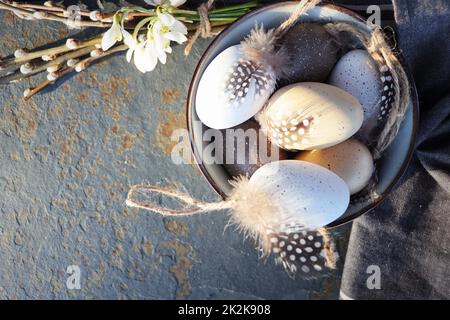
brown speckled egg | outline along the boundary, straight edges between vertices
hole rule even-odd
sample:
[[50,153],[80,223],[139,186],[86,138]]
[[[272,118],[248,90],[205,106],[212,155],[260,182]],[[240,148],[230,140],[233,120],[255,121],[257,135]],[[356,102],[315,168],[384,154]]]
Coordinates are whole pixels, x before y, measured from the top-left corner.
[[290,29],[280,41],[281,42],[290,58],[289,70],[287,76],[287,80],[281,80],[279,85],[283,86],[290,83],[310,81],[315,82],[325,82],[330,73],[341,54],[341,48],[332,35],[329,34],[323,25],[316,23],[300,23]]
[[374,170],[373,158],[367,147],[356,139],[350,139],[337,145],[328,148],[303,152],[296,157],[297,160],[301,160],[317,164],[334,172],[346,182],[350,190],[350,194],[354,194],[362,190],[367,185],[371,178]]
[[[251,119],[233,128],[221,130],[223,137],[223,166],[230,175],[234,177],[241,175],[250,177],[258,168],[267,163],[273,161],[287,159],[288,156],[286,151],[272,144],[262,132],[257,120]],[[245,136],[241,139],[236,139],[231,135],[238,134],[240,129],[243,134],[245,131]],[[238,146],[239,141],[243,141],[245,143]],[[229,157],[231,161],[227,161],[227,156]],[[261,147],[261,153],[257,152]],[[273,147],[274,153],[270,153]],[[262,145],[263,142],[266,146]]]
[[358,131],[363,121],[363,110],[357,99],[343,90],[336,87],[321,83],[307,82],[286,86],[275,92],[269,100],[266,107],[257,117],[262,128],[272,142],[282,148],[288,150],[308,150],[325,148],[339,143],[349,138]]

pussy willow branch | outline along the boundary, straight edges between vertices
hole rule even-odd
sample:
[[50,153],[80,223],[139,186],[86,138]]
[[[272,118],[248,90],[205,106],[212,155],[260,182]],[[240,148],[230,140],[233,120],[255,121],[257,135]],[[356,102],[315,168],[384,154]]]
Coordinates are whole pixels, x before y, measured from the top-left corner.
[[[63,53],[74,50],[69,48],[66,44],[58,46],[41,50],[38,50],[25,53],[23,56],[6,59],[0,62],[0,66],[5,69],[12,65],[18,65],[41,57],[47,55],[57,55]],[[87,40],[83,40],[77,41],[77,49],[95,45],[101,43],[101,37],[97,37]]]
[[[72,20],[64,15],[65,11],[64,7],[39,5],[35,4],[22,3],[0,0],[0,9],[11,11],[20,17],[26,17],[35,20],[43,19],[44,20],[56,21],[80,27],[99,27],[101,28],[110,27],[112,23],[110,20],[114,16],[115,12],[109,13],[96,12],[96,21],[92,21],[91,11],[79,10],[80,17],[85,17],[89,20],[80,20],[82,19]],[[257,1],[252,1],[244,4],[237,5],[211,10],[208,16],[212,26],[217,26],[232,22],[258,5]],[[199,22],[199,16],[197,11],[174,8],[168,11],[178,18],[195,22]],[[130,7],[130,11],[125,15],[128,22],[136,18],[153,16],[156,14],[154,10],[141,10],[140,7]],[[134,26],[125,26],[131,30]]]
[[[24,93],[24,98],[28,99],[64,75],[73,71],[79,72],[88,68],[91,63],[113,53],[126,50],[127,45],[118,45],[106,51],[102,51],[97,47],[101,42],[101,35],[94,38],[83,41],[72,40],[72,45],[65,44],[42,50],[28,52],[24,49],[15,57],[6,59],[0,62],[0,84],[16,82],[45,71],[49,72],[47,80],[40,83],[33,88],[27,89]],[[0,0],[0,10],[7,10],[12,12],[21,18],[25,18],[33,20],[48,20],[61,22],[67,25],[83,27],[110,27],[112,23],[112,18],[116,13],[105,13],[97,11],[90,11],[82,10],[78,11],[80,19],[73,20],[67,17],[68,13],[63,5],[57,4],[47,0],[43,5],[30,3],[22,3]],[[243,4],[211,10],[208,15],[212,29],[211,33],[216,34],[221,32],[225,26],[231,23],[258,5],[256,1]],[[125,16],[125,29],[135,29],[136,24],[129,22],[134,19],[156,16],[156,9],[150,9],[139,7],[123,7],[117,12],[122,12]],[[197,11],[169,7],[168,12],[172,14],[178,19],[184,22],[189,32],[195,31],[198,27],[199,15]],[[74,65],[69,60],[78,59],[85,58]],[[84,20],[80,18],[86,18],[91,20]],[[68,66],[63,66],[66,62]]]
[[85,70],[94,62],[115,53],[123,51],[129,48],[125,45],[119,45],[104,52],[100,55],[95,57],[89,57],[82,60],[72,67],[66,67],[56,72],[57,76],[54,80],[46,80],[38,84],[34,87],[28,89],[24,91],[24,100],[28,100],[34,95],[48,86],[54,83],[59,79],[64,76],[70,73],[75,71],[77,72],[81,72]]
[[54,83],[60,78],[68,74],[74,70],[74,69],[70,67],[66,67],[66,68],[59,70],[57,79],[53,80],[48,80],[48,79],[36,85],[35,87],[29,88],[24,91],[24,95],[23,98],[25,101],[29,99],[40,91],[47,87],[47,86],[52,84]]
[[94,46],[88,46],[90,47],[85,47],[75,50],[69,52],[60,56],[56,57],[55,59],[48,62],[33,66],[31,71],[25,74],[19,72],[9,75],[0,78],[0,84],[5,84],[13,82],[16,82],[37,74],[41,72],[45,71],[50,67],[58,65],[63,63],[71,59],[75,59],[89,54],[97,48]]
[[17,3],[12,2],[8,3],[4,1],[0,1],[0,9],[10,11],[16,14],[16,15],[29,17],[33,19],[40,20],[40,19],[45,20],[56,21],[71,25],[75,24],[76,26],[85,27],[101,27],[103,28],[112,26],[110,22],[95,21],[77,20],[72,20],[66,17],[60,16],[49,10],[42,10],[26,9],[22,7]]

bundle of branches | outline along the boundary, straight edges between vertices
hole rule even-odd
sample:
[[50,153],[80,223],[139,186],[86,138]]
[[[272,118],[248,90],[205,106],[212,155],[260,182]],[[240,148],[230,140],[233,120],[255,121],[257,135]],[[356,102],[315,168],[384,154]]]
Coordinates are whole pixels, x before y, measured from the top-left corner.
[[[28,99],[38,92],[62,77],[72,72],[81,72],[85,70],[95,61],[106,57],[118,52],[128,50],[127,58],[129,63],[134,55],[134,62],[141,72],[152,71],[158,60],[165,64],[166,54],[171,52],[170,42],[182,43],[188,40],[185,53],[188,53],[193,42],[199,36],[207,37],[218,33],[227,25],[257,6],[256,0],[244,4],[214,9],[212,0],[200,6],[198,10],[187,10],[179,7],[184,4],[185,0],[155,0],[148,1],[149,7],[131,6],[124,7],[112,12],[105,12],[100,9],[91,11],[77,6],[67,6],[51,1],[47,1],[41,4],[0,1],[0,10],[6,10],[12,12],[20,18],[30,20],[44,20],[61,22],[72,28],[100,28],[108,30],[88,39],[80,40],[70,38],[62,45],[51,46],[42,50],[22,48],[15,50],[14,54],[0,60],[0,84],[7,84],[14,83],[43,72],[47,72],[47,79],[24,91],[24,99]],[[191,34],[191,42],[186,38],[187,34]]]

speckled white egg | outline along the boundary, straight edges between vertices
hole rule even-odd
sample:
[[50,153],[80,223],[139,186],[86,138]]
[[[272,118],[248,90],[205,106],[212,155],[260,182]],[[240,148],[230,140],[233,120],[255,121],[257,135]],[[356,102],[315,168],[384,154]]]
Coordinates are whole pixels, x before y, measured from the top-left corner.
[[303,152],[296,156],[296,159],[305,161],[317,164],[334,172],[346,182],[350,191],[350,194],[354,194],[362,190],[369,182],[374,170],[373,158],[368,148],[362,143],[355,139],[349,139],[337,145],[328,148]]
[[395,95],[393,81],[392,77],[386,65],[378,65],[372,58],[366,50],[352,50],[343,56],[338,62],[332,71],[327,82],[342,89],[356,97],[362,106],[364,111],[364,121],[359,134],[364,137],[369,137],[371,131],[384,121],[390,110]]
[[204,72],[199,82],[195,100],[196,112],[201,121],[208,127],[216,129],[224,129],[239,125],[255,115],[263,106],[272,93],[275,87],[276,80],[270,66],[266,67],[269,69],[263,69],[245,58],[240,45],[236,45],[226,49],[213,59]]
[[332,172],[318,165],[304,161],[292,160],[282,160],[266,164],[257,170],[250,179],[250,184],[255,186],[259,190],[266,192],[271,198],[273,204],[278,208],[277,213],[286,224],[299,224],[309,229],[312,229],[324,226],[339,218],[346,210],[349,204],[349,191],[346,183],[338,176]]
[[274,93],[267,103],[267,107],[257,116],[262,128],[272,142],[287,150],[308,150],[324,148],[337,144],[349,138],[358,131],[363,121],[363,110],[357,99],[348,93],[341,89],[327,84],[311,82],[304,82],[290,85],[282,88]]

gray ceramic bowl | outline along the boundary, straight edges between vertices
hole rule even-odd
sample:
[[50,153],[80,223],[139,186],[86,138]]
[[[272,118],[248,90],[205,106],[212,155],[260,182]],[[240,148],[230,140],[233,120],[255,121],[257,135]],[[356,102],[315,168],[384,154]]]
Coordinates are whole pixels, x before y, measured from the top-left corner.
[[[230,46],[238,44],[246,36],[256,23],[263,24],[265,28],[276,27],[289,16],[296,4],[295,2],[283,2],[262,7],[247,14],[223,31],[211,44],[203,55],[194,73],[190,86],[187,101],[187,127],[190,134],[190,139],[193,153],[201,171],[215,191],[225,199],[233,188],[229,183],[230,177],[221,164],[205,164],[212,162],[202,156],[202,151],[206,145],[202,140],[202,133],[206,127],[201,124],[195,110],[195,97],[199,81],[206,67],[219,53]],[[345,214],[330,224],[328,228],[348,222],[372,209],[382,201],[394,186],[406,169],[413,153],[418,123],[418,105],[416,92],[413,80],[410,75],[410,82],[412,94],[406,115],[396,139],[384,153],[382,158],[377,162],[378,181],[375,187],[378,198],[368,197],[350,205]],[[343,21],[355,23],[363,29],[368,28],[364,20],[356,14],[344,8],[330,4],[324,4],[313,9],[301,21]]]

